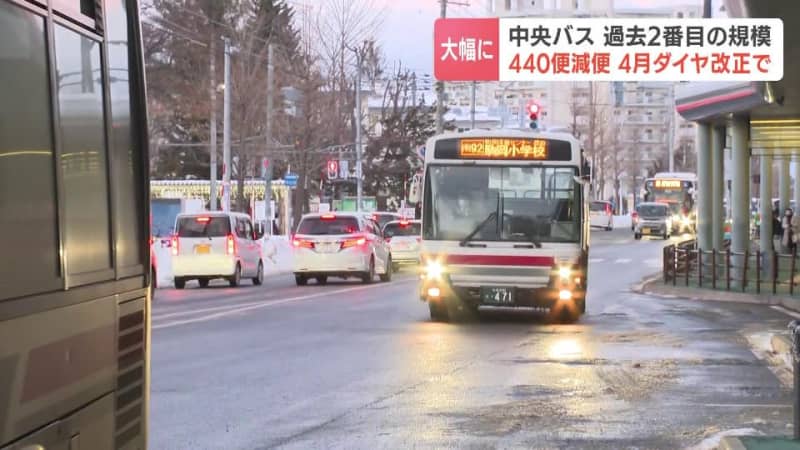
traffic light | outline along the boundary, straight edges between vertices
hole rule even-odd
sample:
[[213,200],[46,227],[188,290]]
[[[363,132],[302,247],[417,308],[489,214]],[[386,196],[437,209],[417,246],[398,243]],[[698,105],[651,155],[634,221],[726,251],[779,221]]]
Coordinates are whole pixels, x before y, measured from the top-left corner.
[[535,130],[538,129],[538,121],[539,115],[541,111],[541,106],[534,101],[530,101],[526,107],[530,121],[529,127]]
[[329,160],[327,163],[327,175],[328,179],[334,179],[338,178],[339,169],[339,165],[338,161],[334,160]]

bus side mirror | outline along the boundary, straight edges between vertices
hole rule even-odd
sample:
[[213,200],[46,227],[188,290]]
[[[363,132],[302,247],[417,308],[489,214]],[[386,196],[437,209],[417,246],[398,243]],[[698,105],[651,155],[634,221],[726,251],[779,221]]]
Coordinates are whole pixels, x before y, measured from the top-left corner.
[[588,161],[584,159],[583,164],[581,176],[587,178],[591,178],[591,166]]

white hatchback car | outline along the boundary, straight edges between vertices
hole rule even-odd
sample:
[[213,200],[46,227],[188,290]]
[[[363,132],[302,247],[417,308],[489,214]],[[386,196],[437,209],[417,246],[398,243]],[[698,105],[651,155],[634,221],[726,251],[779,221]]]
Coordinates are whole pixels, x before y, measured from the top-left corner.
[[398,220],[389,222],[384,226],[383,230],[384,238],[389,244],[392,256],[392,267],[395,272],[403,265],[418,265],[420,261],[421,221],[417,220]]
[[391,281],[392,254],[376,222],[358,213],[326,213],[324,214],[307,214],[302,218],[292,239],[293,259],[293,271],[297,285],[305,285],[310,278],[315,278],[318,284],[326,283],[329,276],[345,278],[356,277],[367,283],[372,282],[377,273],[382,281]]
[[611,203],[606,201],[592,201],[590,205],[590,226],[603,228],[608,231],[613,230],[613,216]]
[[206,212],[191,214],[181,214],[177,216],[171,247],[174,282],[176,288],[183,289],[187,280],[197,279],[201,287],[206,287],[212,279],[222,278],[228,280],[231,286],[238,286],[243,278],[251,278],[254,285],[261,285],[263,281],[263,265],[261,235],[254,230],[249,216],[241,213]]

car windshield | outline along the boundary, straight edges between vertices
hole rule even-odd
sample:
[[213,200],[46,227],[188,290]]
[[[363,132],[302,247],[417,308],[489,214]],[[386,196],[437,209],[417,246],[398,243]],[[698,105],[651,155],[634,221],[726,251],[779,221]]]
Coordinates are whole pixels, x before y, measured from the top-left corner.
[[421,223],[388,223],[384,229],[384,233],[385,237],[408,236],[419,236],[421,232]]
[[470,237],[477,241],[574,242],[579,240],[580,220],[577,207],[580,203],[580,193],[579,184],[575,182],[576,169],[571,167],[493,166],[436,165],[428,168],[424,195],[423,236],[429,240],[463,240]]
[[229,219],[226,217],[218,217],[199,216],[195,217],[183,217],[178,220],[177,229],[177,236],[187,238],[212,237],[219,237],[226,236],[231,233]]
[[639,215],[645,217],[663,217],[667,216],[668,210],[665,205],[641,205],[637,210]]
[[302,219],[297,230],[297,234],[308,235],[331,235],[352,234],[359,230],[358,220],[354,217],[337,217],[333,218],[317,217],[309,217]]
[[605,212],[607,207],[607,204],[603,202],[592,202],[590,206],[590,210],[594,212]]

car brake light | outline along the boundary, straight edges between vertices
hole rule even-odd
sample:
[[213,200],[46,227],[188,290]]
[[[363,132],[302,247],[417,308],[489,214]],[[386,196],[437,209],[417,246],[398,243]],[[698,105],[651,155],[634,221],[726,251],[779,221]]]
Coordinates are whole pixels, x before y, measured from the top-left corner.
[[333,214],[323,214],[321,217],[322,220],[334,220],[336,216]]
[[210,221],[210,217],[204,216],[200,217],[198,217],[197,216],[196,221],[202,223],[207,223]]
[[176,257],[179,253],[179,241],[177,236],[173,236],[171,239],[171,251],[172,255],[176,255]]
[[400,226],[403,227],[407,227],[409,225],[409,221],[407,220],[401,220],[400,222]]
[[311,241],[297,238],[293,238],[292,243],[293,246],[299,248],[306,248],[313,249],[315,244]]
[[366,238],[362,236],[362,237],[347,239],[341,243],[341,248],[344,249],[359,246],[365,245],[366,243]]
[[236,242],[234,237],[232,233],[227,236],[227,254],[230,255],[235,255],[236,253]]

